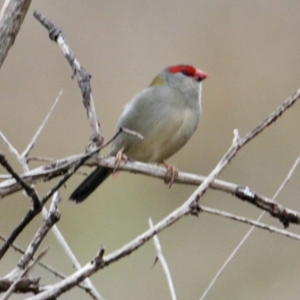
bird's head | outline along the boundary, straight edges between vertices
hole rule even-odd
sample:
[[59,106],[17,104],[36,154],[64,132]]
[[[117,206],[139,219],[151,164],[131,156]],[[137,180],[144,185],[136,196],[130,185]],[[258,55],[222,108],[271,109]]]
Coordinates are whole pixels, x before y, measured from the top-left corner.
[[181,65],[178,65],[167,67],[160,72],[154,79],[150,85],[151,86],[167,85],[177,87],[183,87],[192,85],[194,86],[198,86],[198,83],[202,82],[204,79],[208,77],[208,74],[201,70],[197,69],[190,65],[179,64]]

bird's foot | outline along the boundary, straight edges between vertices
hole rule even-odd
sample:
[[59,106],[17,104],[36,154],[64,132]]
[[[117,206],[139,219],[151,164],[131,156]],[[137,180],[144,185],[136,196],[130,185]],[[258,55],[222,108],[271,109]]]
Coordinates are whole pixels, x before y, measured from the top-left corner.
[[116,156],[116,160],[115,165],[113,172],[114,173],[116,173],[119,167],[122,160],[126,162],[127,162],[128,158],[123,152],[124,150],[124,148],[121,148],[118,152]]
[[178,175],[178,171],[174,166],[170,165],[165,161],[162,162],[162,163],[166,168],[167,169],[166,176],[164,180],[165,183],[168,184],[170,189],[172,185],[176,176]]

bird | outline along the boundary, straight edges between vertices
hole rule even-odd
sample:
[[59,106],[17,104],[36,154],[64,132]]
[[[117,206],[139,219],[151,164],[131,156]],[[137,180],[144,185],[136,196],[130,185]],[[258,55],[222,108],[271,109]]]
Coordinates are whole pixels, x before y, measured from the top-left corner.
[[[133,160],[150,163],[163,164],[169,169],[175,170],[166,163],[166,160],[173,155],[184,146],[194,133],[199,123],[202,110],[201,103],[202,81],[209,76],[207,73],[188,64],[179,64],[164,68],[153,80],[150,85],[135,96],[125,107],[121,115],[117,124],[117,128],[123,128],[140,134],[143,138],[125,131],[120,131],[113,142],[109,156],[125,157]],[[77,203],[84,201],[114,170],[106,167],[98,166],[73,192],[70,197],[71,201]]]

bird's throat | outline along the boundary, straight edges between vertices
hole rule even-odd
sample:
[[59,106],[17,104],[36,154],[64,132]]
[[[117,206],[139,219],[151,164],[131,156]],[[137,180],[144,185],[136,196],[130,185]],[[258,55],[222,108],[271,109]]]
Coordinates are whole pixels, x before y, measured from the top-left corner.
[[198,97],[200,109],[201,112],[201,104],[202,90],[202,82],[200,82],[199,85],[199,90],[198,95],[199,93]]

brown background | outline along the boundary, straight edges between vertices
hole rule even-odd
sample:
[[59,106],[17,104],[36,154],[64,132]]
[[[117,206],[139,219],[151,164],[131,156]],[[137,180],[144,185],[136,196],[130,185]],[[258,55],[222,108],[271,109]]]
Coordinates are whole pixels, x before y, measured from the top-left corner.
[[[0,109],[0,129],[20,152],[24,149],[44,118],[60,90],[64,90],[63,96],[37,143],[31,155],[59,158],[83,151],[91,133],[75,80],[71,81],[71,71],[58,46],[49,40],[46,32],[32,16],[33,10],[37,9],[61,26],[68,42],[85,68],[92,74],[92,88],[97,110],[106,139],[114,133],[117,120],[125,104],[131,97],[149,84],[154,76],[165,66],[180,63],[190,63],[206,71],[210,77],[204,82],[203,99],[203,115],[199,129],[188,144],[170,160],[179,170],[207,175],[230,145],[235,127],[242,135],[253,128],[290,95],[300,87],[299,61],[300,53],[300,2],[291,0],[241,1],[154,0],[150,1],[54,1],[34,1],[13,47],[0,71],[1,104]],[[63,201],[60,205],[62,216],[59,227],[82,264],[86,263],[103,244],[108,254],[147,229],[149,216],[156,222],[180,205],[195,188],[174,185],[170,191],[160,180],[122,173],[116,178],[110,178],[82,205],[72,205],[67,200],[71,191],[83,178],[78,175],[69,181],[66,188],[61,189]],[[159,235],[163,250],[171,271],[178,299],[198,299],[218,269],[247,231],[250,226],[202,213],[198,218],[186,217]],[[298,299],[300,291],[299,280],[299,242],[261,230],[256,229],[216,284],[207,299]],[[299,103],[241,151],[219,178],[249,186],[269,197],[273,195],[299,154]],[[138,251],[94,275],[91,279],[106,299],[171,299],[165,277],[159,264],[152,268],[155,257],[155,249],[151,241]],[[0,231],[8,235],[31,206],[22,192],[0,201]],[[209,191],[201,201],[202,204],[254,218],[261,214],[259,210],[224,193]],[[51,233],[40,248],[53,245],[44,260],[68,275],[73,269]],[[299,211],[299,168],[277,201]],[[42,220],[38,216],[18,239],[18,243],[25,248]],[[16,265],[19,255],[10,250],[0,268],[0,275],[5,274]],[[37,267],[33,273],[43,276],[42,283],[55,282],[56,278]],[[82,299],[88,296],[78,289],[65,295],[61,299]],[[1,142],[0,151],[4,152],[18,171],[22,170]],[[42,196],[53,183],[36,185]],[[281,227],[279,222],[267,216],[262,221]],[[299,226],[290,226],[291,230],[299,233]]]

